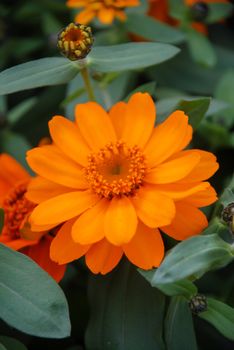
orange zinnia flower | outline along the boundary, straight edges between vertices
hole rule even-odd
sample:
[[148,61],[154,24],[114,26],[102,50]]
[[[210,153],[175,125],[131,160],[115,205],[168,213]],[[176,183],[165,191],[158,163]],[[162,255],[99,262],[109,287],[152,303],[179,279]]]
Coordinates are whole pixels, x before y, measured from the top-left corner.
[[90,22],[97,17],[101,23],[106,24],[111,24],[115,18],[117,18],[122,21],[126,20],[126,16],[124,10],[128,7],[134,7],[140,4],[139,0],[68,0],[67,3],[68,6],[74,8],[83,8],[83,10],[76,16],[75,20],[77,23],[86,24]]
[[50,236],[44,232],[32,232],[27,221],[28,217],[35,205],[24,196],[28,185],[31,179],[30,175],[26,171],[14,158],[6,154],[0,154],[0,205],[4,210],[4,224],[2,232],[0,236],[0,242],[15,250],[18,250],[32,258],[36,262],[53,277],[58,281],[63,277],[65,270],[65,266],[60,266],[51,260],[49,256],[49,252],[52,236]]
[[164,255],[164,245],[158,228],[177,240],[181,240],[201,232],[207,225],[207,218],[197,207],[206,206],[216,201],[216,193],[209,183],[203,181],[211,176],[218,168],[215,156],[211,153],[199,150],[183,150],[191,140],[192,128],[188,123],[188,118],[181,110],[171,114],[168,119],[154,128],[156,114],[154,102],[147,93],[136,93],[130,99],[128,103],[120,102],[113,106],[108,114],[98,103],[92,102],[77,105],[75,111],[76,121],[72,122],[61,116],[55,116],[49,123],[50,134],[54,144],[29,150],[27,159],[30,166],[40,176],[31,182],[28,189],[27,198],[38,204],[31,214],[30,220],[33,230],[38,231],[64,223],[51,244],[51,258],[62,265],[85,255],[88,267],[95,273],[107,273],[117,265],[123,254],[134,264],[144,269],[148,269],[159,265]]

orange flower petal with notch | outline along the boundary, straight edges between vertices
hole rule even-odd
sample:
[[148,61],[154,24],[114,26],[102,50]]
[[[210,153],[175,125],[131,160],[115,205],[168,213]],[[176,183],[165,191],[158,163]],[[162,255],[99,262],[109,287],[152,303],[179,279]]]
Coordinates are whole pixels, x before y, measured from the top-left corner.
[[81,257],[89,250],[90,246],[91,245],[81,245],[73,241],[71,234],[72,227],[76,219],[73,219],[68,221],[62,226],[53,240],[50,247],[50,257],[51,259],[59,264],[65,264],[80,258]]
[[148,173],[145,178],[146,182],[154,184],[163,184],[175,182],[184,178],[189,174],[200,161],[200,154],[195,152],[191,153],[181,152],[178,156],[173,159],[159,165]]
[[187,197],[183,200],[183,202],[198,207],[202,207],[210,205],[217,201],[217,194],[213,187],[209,185],[209,187],[208,188],[201,191],[199,191]]
[[156,229],[152,229],[148,227],[139,221],[136,233],[132,239],[129,243],[123,246],[123,250],[128,259],[134,264],[139,267],[146,270],[159,266],[164,256],[164,244],[160,232]]
[[119,262],[122,257],[123,253],[123,251],[121,247],[117,247],[111,244],[105,239],[103,239],[103,240],[97,243],[93,244],[91,248],[87,252],[85,257],[86,263],[89,268],[93,273],[98,274],[96,273],[106,274],[115,268],[115,267]]
[[86,191],[78,191],[66,193],[49,199],[43,202],[36,207],[33,211],[29,219],[33,230],[35,226],[52,225],[56,226],[61,223],[73,218],[74,217],[79,215],[96,204],[99,200],[99,198],[88,190]]
[[170,225],[159,228],[168,235],[173,238],[177,240],[183,240],[195,235],[199,234],[208,226],[208,222],[206,217],[201,210],[185,202],[181,201],[176,203],[176,213],[175,217]]
[[54,142],[59,149],[69,158],[83,166],[87,166],[87,158],[90,152],[89,147],[85,143],[78,129],[74,123],[60,116],[54,116],[49,123],[50,134]]
[[88,185],[84,177],[80,166],[65,156],[56,146],[53,145],[43,146],[44,147],[35,148],[27,152],[27,161],[31,168],[38,174],[47,179],[51,181],[59,184],[65,186],[69,185],[69,187],[80,189],[86,189]]
[[90,244],[94,243],[103,239],[105,235],[104,232],[104,221],[106,213],[108,206],[108,199],[101,199],[94,207],[88,210],[79,216],[72,228],[72,237],[75,242],[82,244]]
[[169,116],[164,122],[156,126],[151,137],[144,150],[144,152],[147,157],[147,162],[150,167],[154,167],[169,158],[173,154],[177,152],[187,146],[186,142],[190,143],[191,132],[191,128],[188,124],[188,117],[181,111],[176,111]]
[[104,224],[104,230],[106,239],[111,243],[118,246],[127,243],[131,240],[135,233],[137,228],[137,217],[136,212],[132,204],[130,199],[126,197],[121,197],[119,198],[117,197],[112,199],[109,203],[105,217]]
[[118,139],[121,139],[125,122],[126,111],[127,105],[125,102],[118,102],[111,108],[109,112],[109,116],[114,127]]
[[34,177],[30,182],[28,186],[28,191],[25,195],[27,199],[34,203],[38,204],[49,199],[59,195],[62,194],[69,192],[74,191],[74,189],[60,185],[41,177]]
[[146,93],[136,93],[131,96],[127,104],[124,121],[123,131],[122,135],[122,139],[127,142],[128,145],[132,146],[136,145],[140,147],[144,147],[151,135],[153,131],[154,125],[156,118],[156,108],[154,103],[151,97]]
[[199,192],[202,191],[206,192],[205,190],[209,188],[210,184],[207,182],[203,182],[201,183],[192,183],[186,184],[176,183],[168,184],[154,185],[154,190],[159,192],[173,199],[174,200],[180,200],[189,197],[197,196],[195,195]]
[[154,228],[170,224],[175,215],[175,206],[173,200],[163,194],[159,193],[155,191],[153,186],[148,185],[139,190],[135,197],[131,199],[133,203],[139,218],[143,223],[151,228]]
[[50,248],[51,242],[53,238],[47,235],[48,236],[45,236],[39,241],[37,245],[31,246],[22,252],[26,254],[32,259],[44,270],[58,282],[63,278],[66,269],[66,265],[59,265],[50,259]]
[[116,137],[115,133],[114,128],[109,117],[107,113],[101,106],[94,102],[88,102],[86,103],[77,105],[75,109],[76,122],[81,133],[83,137],[89,146],[93,150],[97,150],[103,147],[107,144],[111,142],[116,142]]

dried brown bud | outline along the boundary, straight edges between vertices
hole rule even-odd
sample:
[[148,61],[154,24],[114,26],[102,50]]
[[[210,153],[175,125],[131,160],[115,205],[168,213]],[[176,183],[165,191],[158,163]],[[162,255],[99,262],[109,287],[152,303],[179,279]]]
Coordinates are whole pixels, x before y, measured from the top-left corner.
[[224,221],[228,224],[229,224],[230,229],[233,234],[234,234],[234,203],[230,203],[223,209],[222,216],[223,221]]
[[90,51],[93,44],[93,38],[91,28],[87,26],[80,24],[75,23],[71,23],[59,33],[58,37],[58,41],[57,45],[61,53],[69,59],[73,61],[85,58]]
[[207,301],[205,296],[200,294],[197,294],[190,299],[189,304],[190,309],[192,312],[192,313],[197,315],[198,314],[202,312],[207,310]]

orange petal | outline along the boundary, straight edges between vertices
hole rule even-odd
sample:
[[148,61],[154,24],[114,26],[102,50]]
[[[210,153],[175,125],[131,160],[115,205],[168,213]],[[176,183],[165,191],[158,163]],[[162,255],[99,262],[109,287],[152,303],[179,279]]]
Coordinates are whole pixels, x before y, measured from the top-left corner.
[[152,228],[160,227],[161,226],[170,224],[175,214],[175,206],[173,200],[165,195],[154,190],[153,186],[143,186],[132,199],[135,208],[138,216],[143,223],[148,226]]
[[112,270],[117,265],[121,258],[123,254],[122,248],[118,247],[115,246],[111,244],[105,239],[95,244],[89,249],[90,250],[86,253],[85,260],[86,258],[86,263],[89,268],[93,273],[98,274],[96,273],[106,274]]
[[76,221],[72,228],[72,237],[75,242],[82,244],[90,244],[102,240],[104,237],[104,220],[107,208],[109,203],[106,199],[102,199],[92,208],[83,213]]
[[50,247],[50,257],[51,259],[59,264],[65,264],[80,258],[81,257],[87,252],[90,247],[90,245],[81,245],[73,241],[71,234],[72,227],[75,221],[75,219],[71,220],[70,220],[64,224],[58,232],[56,236],[53,240]]
[[87,158],[90,152],[90,150],[83,139],[75,123],[70,121],[63,117],[59,116],[55,116],[49,123],[49,128],[51,136],[54,142],[59,149],[70,158],[74,161],[84,166],[88,165],[87,164]]
[[30,222],[32,226],[32,230],[34,230],[34,225],[50,225],[54,224],[55,226],[63,222],[81,214],[86,210],[92,207],[98,200],[98,196],[94,195],[88,190],[86,191],[78,191],[66,193],[55,197],[43,202],[36,207],[33,211],[30,217]]
[[80,166],[65,156],[56,146],[52,145],[35,148],[27,152],[27,159],[28,163],[33,170],[38,174],[43,177],[51,181],[65,186],[74,188],[83,189],[87,188],[87,184],[86,182]]
[[123,250],[128,259],[134,264],[139,267],[143,269],[150,269],[154,267],[158,267],[160,264],[164,256],[164,244],[160,234],[159,230],[150,228],[144,225],[143,223],[139,222],[138,225],[137,232],[129,243],[123,246]]
[[124,102],[118,102],[112,107],[109,113],[109,115],[113,125],[118,139],[121,139],[122,137],[123,128],[124,128],[127,104]]
[[[17,251],[25,247],[37,244],[39,242],[36,240],[29,240],[21,238],[19,238],[17,239],[11,240],[3,242],[2,243],[9,247],[10,248]],[[1,239],[0,242],[1,243]]]
[[131,202],[127,197],[123,197],[117,198],[114,197],[110,202],[109,206],[107,210],[104,222],[104,226],[105,236],[109,242],[115,245],[119,246],[129,242],[135,234],[137,226],[137,217],[136,212]]
[[202,207],[207,206],[217,201],[217,196],[216,192],[213,187],[209,185],[209,187],[201,191],[199,191],[185,198],[183,202],[185,202],[191,205],[198,207]]
[[219,166],[219,164],[217,163],[215,155],[209,152],[201,150],[196,149],[192,150],[184,151],[188,154],[197,153],[200,155],[200,161],[192,171],[184,178],[179,182],[196,182],[205,180],[209,178],[218,170]]
[[208,182],[201,182],[203,183],[181,184],[183,183],[168,184],[154,185],[154,190],[164,194],[165,195],[173,199],[173,200],[177,200],[186,198],[190,196],[192,197],[198,192],[206,190],[209,186],[210,186]]
[[155,128],[153,133],[144,151],[148,159],[149,166],[153,167],[169,158],[173,154],[186,147],[186,142],[190,143],[191,133],[191,128],[188,124],[188,117],[181,111],[176,111],[169,116],[166,120]]
[[147,182],[155,184],[160,184],[171,183],[182,179],[187,176],[200,161],[200,157],[199,153],[193,152],[194,153],[180,152],[177,157],[164,163],[159,165],[147,174],[144,180]]
[[104,109],[101,106],[94,102],[88,102],[86,103],[77,105],[75,111],[77,125],[80,130],[82,135],[87,143],[90,147],[92,149],[96,150],[102,147],[111,142],[116,142],[116,137],[115,133],[114,128],[108,115]]
[[83,10],[85,11],[81,11],[75,18],[75,23],[86,24],[87,24],[92,21],[95,16],[95,12],[93,11],[87,10]]
[[72,191],[73,189],[60,185],[41,177],[37,177],[33,179],[32,179],[29,184],[27,189],[26,196],[27,199],[34,203],[40,203],[53,197]]
[[200,233],[208,226],[208,222],[206,216],[200,210],[193,206],[185,202],[181,201],[176,203],[176,213],[175,217],[170,225],[168,226],[161,227],[161,230],[171,237],[177,240],[183,240],[189,237],[196,235]]
[[66,269],[66,265],[59,265],[50,259],[50,248],[51,242],[53,238],[50,236],[46,235],[39,241],[37,245],[31,246],[27,248],[26,249],[23,253],[26,254],[32,259],[44,270],[58,282],[63,278]]
[[113,21],[115,16],[115,12],[113,8],[105,8],[101,9],[98,13],[98,19],[99,19],[101,23],[106,24],[111,24]]
[[30,175],[27,172],[14,158],[7,154],[3,153],[4,154],[0,154],[0,167],[1,171],[0,174],[0,179],[8,184],[15,186],[16,182],[23,181],[27,181],[30,179]]
[[154,126],[156,115],[156,110],[155,105],[152,99],[148,93],[136,93],[132,95],[127,104],[125,115],[125,122],[123,128],[122,138],[126,141],[128,145],[133,146],[138,145],[136,146],[142,147],[146,144],[150,137],[152,133]]

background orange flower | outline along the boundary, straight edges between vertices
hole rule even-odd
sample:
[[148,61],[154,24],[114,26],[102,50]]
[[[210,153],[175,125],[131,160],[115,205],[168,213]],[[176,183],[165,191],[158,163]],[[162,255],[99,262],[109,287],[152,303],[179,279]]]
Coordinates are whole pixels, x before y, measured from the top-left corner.
[[31,179],[30,175],[26,171],[14,158],[7,154],[0,154],[0,205],[4,210],[4,224],[2,232],[0,236],[0,242],[15,250],[17,250],[31,257],[36,262],[54,278],[58,281],[63,277],[65,270],[65,265],[60,266],[50,259],[49,254],[50,245],[52,238],[51,236],[44,232],[40,233],[32,232],[27,221],[29,214],[36,205],[26,199],[25,195],[26,189]]
[[124,253],[133,264],[146,270],[159,265],[164,255],[164,248],[159,228],[173,238],[181,240],[200,233],[208,224],[205,215],[197,208],[209,205],[216,200],[216,193],[206,180],[218,169],[215,156],[211,153],[199,150],[183,150],[192,139],[192,128],[188,123],[188,117],[181,111],[174,112],[161,124],[154,127],[156,114],[154,102],[148,94],[136,93],[130,99],[128,103],[118,102],[108,113],[99,105],[93,102],[77,105],[75,111],[76,121],[72,122],[60,116],[54,117],[49,124],[52,145],[34,149],[28,152],[27,160],[32,169],[41,176],[31,182],[28,188],[27,198],[39,205],[33,210],[30,220],[33,229],[37,232],[63,224],[51,245],[51,258],[62,265],[85,255],[88,267],[95,273],[107,273],[116,266]]

